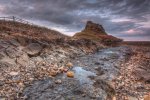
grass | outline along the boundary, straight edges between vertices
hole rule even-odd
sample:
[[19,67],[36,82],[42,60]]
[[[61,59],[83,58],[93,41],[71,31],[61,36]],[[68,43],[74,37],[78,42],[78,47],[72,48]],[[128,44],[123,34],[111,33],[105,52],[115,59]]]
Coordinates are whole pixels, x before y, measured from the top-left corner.
[[0,36],[1,34],[5,35],[5,34],[7,35],[16,37],[19,36],[25,37],[29,37],[37,39],[45,39],[49,40],[61,38],[67,38],[69,37],[57,31],[51,29],[45,28],[47,27],[42,27],[34,25],[25,24],[17,22],[9,21],[4,21],[0,20]]
[[84,31],[77,33],[72,37],[75,39],[87,39],[98,42],[101,42],[105,44],[109,45],[113,44],[117,42],[121,42],[122,40],[110,35],[108,35],[105,33],[97,33],[89,31]]

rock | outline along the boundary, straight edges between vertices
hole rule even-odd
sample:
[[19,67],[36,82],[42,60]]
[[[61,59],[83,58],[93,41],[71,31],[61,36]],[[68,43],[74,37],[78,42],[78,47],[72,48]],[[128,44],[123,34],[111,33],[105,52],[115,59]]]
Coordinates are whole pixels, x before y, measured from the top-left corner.
[[138,68],[136,69],[135,69],[133,73],[134,73],[134,75],[137,79],[142,80],[146,82],[148,82],[150,79],[150,74],[147,68],[147,70],[146,70],[143,68],[144,69]]
[[57,71],[53,70],[51,70],[49,75],[52,76],[56,76],[57,75]]
[[66,72],[70,69],[64,68],[63,71]]
[[29,56],[34,56],[38,55],[41,51],[42,50],[42,46],[40,44],[36,43],[32,43],[28,45],[24,50]]
[[73,64],[70,62],[69,62],[65,65],[69,68],[73,67]]
[[15,66],[16,64],[15,59],[12,59],[6,56],[5,58],[4,56],[4,58],[0,60],[0,63],[3,64],[10,66]]
[[12,38],[9,42],[13,45],[16,46],[20,46],[19,42],[17,40],[13,39]]
[[3,53],[0,53],[0,60],[4,58],[5,57]]
[[67,72],[67,77],[69,77],[73,78],[74,76],[74,72],[70,71]]
[[25,38],[21,37],[17,37],[17,41],[22,45],[24,46],[27,45],[27,40]]
[[0,45],[0,50],[3,49],[4,49],[4,47]]
[[33,81],[35,79],[31,77],[31,78],[28,79],[31,81]]
[[149,94],[144,96],[144,100],[150,100],[150,92]]
[[9,47],[5,50],[5,53],[9,58],[14,59],[18,57],[23,53],[22,50],[19,49],[21,48]]
[[138,98],[130,96],[128,96],[128,100],[138,100]]
[[63,66],[58,69],[61,73],[62,72],[64,71],[64,67]]
[[24,53],[25,54],[22,54],[18,59],[17,57],[17,61],[16,59],[17,63],[21,65],[22,66],[26,66],[28,64],[29,60],[29,59],[28,55]]
[[5,83],[4,82],[0,80],[0,86],[3,86]]
[[0,100],[6,100],[6,98],[1,98],[0,96]]
[[59,79],[54,82],[57,84],[61,84],[63,82]]
[[9,73],[9,75],[14,76],[18,75],[20,73],[13,71]]
[[117,100],[115,96],[111,99],[113,100]]
[[21,87],[24,87],[24,83],[20,82],[17,84]]
[[100,34],[98,33],[102,34],[106,34],[106,33],[102,25],[97,24],[92,22],[93,21],[88,21],[84,30],[82,31],[91,31],[97,34]]

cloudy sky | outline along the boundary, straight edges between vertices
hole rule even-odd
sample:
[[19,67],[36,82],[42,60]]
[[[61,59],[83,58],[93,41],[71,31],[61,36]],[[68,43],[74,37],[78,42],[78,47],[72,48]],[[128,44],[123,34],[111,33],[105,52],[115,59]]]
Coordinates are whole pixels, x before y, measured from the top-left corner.
[[81,31],[84,27],[86,23],[87,19],[92,21],[103,25],[107,33],[124,39],[125,40],[149,40],[150,42],[150,0],[0,0],[0,16],[16,16],[27,20],[40,25],[44,25],[51,28],[59,31],[63,33],[68,35],[72,35],[77,32]]

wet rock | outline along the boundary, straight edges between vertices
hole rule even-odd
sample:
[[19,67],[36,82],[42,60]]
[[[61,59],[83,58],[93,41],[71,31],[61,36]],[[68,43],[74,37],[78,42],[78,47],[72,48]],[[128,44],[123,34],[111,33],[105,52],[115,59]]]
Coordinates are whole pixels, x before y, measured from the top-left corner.
[[93,83],[90,79],[89,77],[96,76],[96,74],[90,71],[88,71],[84,69],[81,67],[74,67],[73,70],[75,73],[74,75],[76,79],[78,79],[81,84],[87,84],[85,83],[92,84]]

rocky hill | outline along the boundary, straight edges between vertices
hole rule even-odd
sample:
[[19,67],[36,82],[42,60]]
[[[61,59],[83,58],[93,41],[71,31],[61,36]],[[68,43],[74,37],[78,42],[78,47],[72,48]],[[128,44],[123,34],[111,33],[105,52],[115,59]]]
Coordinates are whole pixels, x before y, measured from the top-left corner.
[[26,39],[24,38],[39,40],[50,40],[62,38],[66,38],[69,36],[64,35],[61,33],[57,31],[49,29],[45,27],[41,27],[36,25],[31,25],[18,22],[10,21],[6,21],[0,20],[0,37],[7,38],[22,38]]
[[105,30],[102,25],[97,24],[92,22],[93,21],[88,21],[85,27],[85,29],[80,32],[75,34],[73,37],[75,39],[89,39],[93,41],[97,41],[102,43],[110,45],[110,44],[114,44],[122,41],[122,40],[111,35],[108,35],[105,31]]

